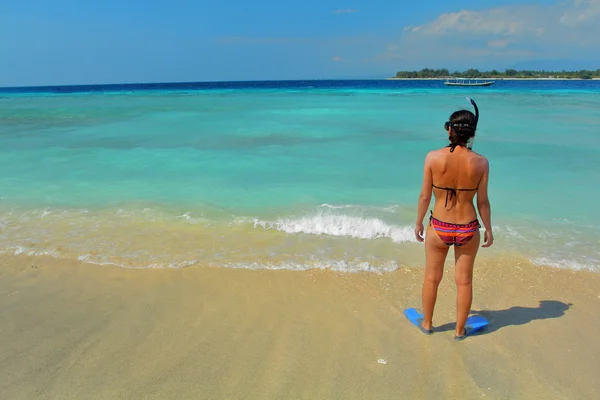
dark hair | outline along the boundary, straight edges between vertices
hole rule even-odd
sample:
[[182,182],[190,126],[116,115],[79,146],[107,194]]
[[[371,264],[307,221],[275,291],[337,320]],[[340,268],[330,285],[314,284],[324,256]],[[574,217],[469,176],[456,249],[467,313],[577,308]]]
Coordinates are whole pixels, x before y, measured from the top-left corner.
[[476,116],[471,111],[465,110],[461,110],[453,113],[450,117],[447,126],[451,128],[449,139],[453,147],[460,145],[465,145],[469,139],[475,135],[477,120]]

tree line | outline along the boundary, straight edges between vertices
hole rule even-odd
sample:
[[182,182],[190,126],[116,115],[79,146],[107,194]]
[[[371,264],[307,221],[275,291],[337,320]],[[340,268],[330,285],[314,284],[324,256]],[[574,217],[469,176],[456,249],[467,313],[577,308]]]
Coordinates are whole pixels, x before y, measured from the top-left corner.
[[507,69],[503,72],[495,70],[487,71],[481,71],[472,68],[462,72],[457,71],[450,73],[448,69],[433,69],[425,68],[418,71],[398,71],[395,78],[446,78],[450,77],[463,78],[548,78],[585,79],[600,78],[600,69],[592,70],[566,71],[525,70]]

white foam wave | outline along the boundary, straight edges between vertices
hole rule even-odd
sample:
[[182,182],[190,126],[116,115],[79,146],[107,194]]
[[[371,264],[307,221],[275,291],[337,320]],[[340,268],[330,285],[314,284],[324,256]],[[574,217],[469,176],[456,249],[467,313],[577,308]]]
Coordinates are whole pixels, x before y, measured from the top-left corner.
[[412,227],[391,225],[378,218],[371,218],[345,215],[327,214],[320,213],[316,215],[296,218],[287,218],[274,221],[263,221],[255,218],[253,222],[255,228],[260,226],[265,229],[274,229],[291,234],[300,233],[318,235],[341,236],[363,239],[389,238],[396,243],[411,242],[415,242],[415,240]]
[[190,224],[207,224],[210,222],[207,218],[201,217],[196,217],[192,216],[190,212],[187,212],[183,214],[175,217],[176,219],[180,219]]
[[333,205],[325,203],[319,206],[319,208],[332,209],[346,209],[354,207],[353,205]]
[[12,246],[4,249],[0,250],[0,254],[5,254],[19,256],[17,255],[38,256],[49,256],[59,258],[60,256],[58,252],[54,250],[37,251],[33,250],[29,250],[25,247],[21,246]]
[[26,253],[27,249],[25,247],[21,246],[11,246],[13,247],[9,247],[0,251],[0,254],[4,254],[19,255]]
[[123,263],[120,263],[112,261],[104,261],[96,259],[90,254],[85,254],[77,257],[78,260],[86,263],[98,265],[111,265],[124,268],[135,269],[178,269],[187,267],[195,265],[198,263],[198,260],[185,260],[177,261],[166,263],[151,263],[147,265],[143,266],[134,266]]
[[531,260],[535,265],[542,266],[547,266],[555,268],[563,269],[567,269],[579,271],[582,270],[586,270],[598,272],[599,268],[598,264],[580,262],[572,260],[564,259],[552,259],[545,257],[539,257]]
[[370,206],[359,205],[353,204],[344,204],[334,205],[325,203],[318,206],[317,209],[332,210],[346,210],[351,209],[360,212],[375,212],[396,213],[400,206],[396,205],[392,205],[384,207]]

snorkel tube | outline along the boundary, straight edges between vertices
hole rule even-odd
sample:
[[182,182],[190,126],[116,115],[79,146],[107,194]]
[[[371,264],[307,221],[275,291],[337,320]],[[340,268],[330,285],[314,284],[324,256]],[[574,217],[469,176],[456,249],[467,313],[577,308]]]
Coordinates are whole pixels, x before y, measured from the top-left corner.
[[[479,111],[477,105],[474,100],[469,97],[466,97],[466,100],[474,107],[475,113],[475,132],[476,130],[479,118]],[[472,151],[474,140],[474,136],[468,140],[467,144],[467,148]]]

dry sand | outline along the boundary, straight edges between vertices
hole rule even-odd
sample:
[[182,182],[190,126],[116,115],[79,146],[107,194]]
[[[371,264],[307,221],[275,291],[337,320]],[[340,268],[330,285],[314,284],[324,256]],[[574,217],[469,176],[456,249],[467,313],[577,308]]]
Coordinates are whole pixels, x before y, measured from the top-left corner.
[[439,329],[428,338],[404,320],[402,309],[420,304],[421,269],[401,269],[392,273],[341,274],[329,271],[260,271],[194,267],[177,270],[132,270],[47,258],[4,256],[0,258],[0,399],[488,399],[597,399],[600,392],[600,314],[600,274],[537,267],[518,260],[489,260],[477,264],[473,310],[479,310],[493,322],[486,333],[458,342],[453,341],[454,289],[450,266],[441,287],[434,323]]

